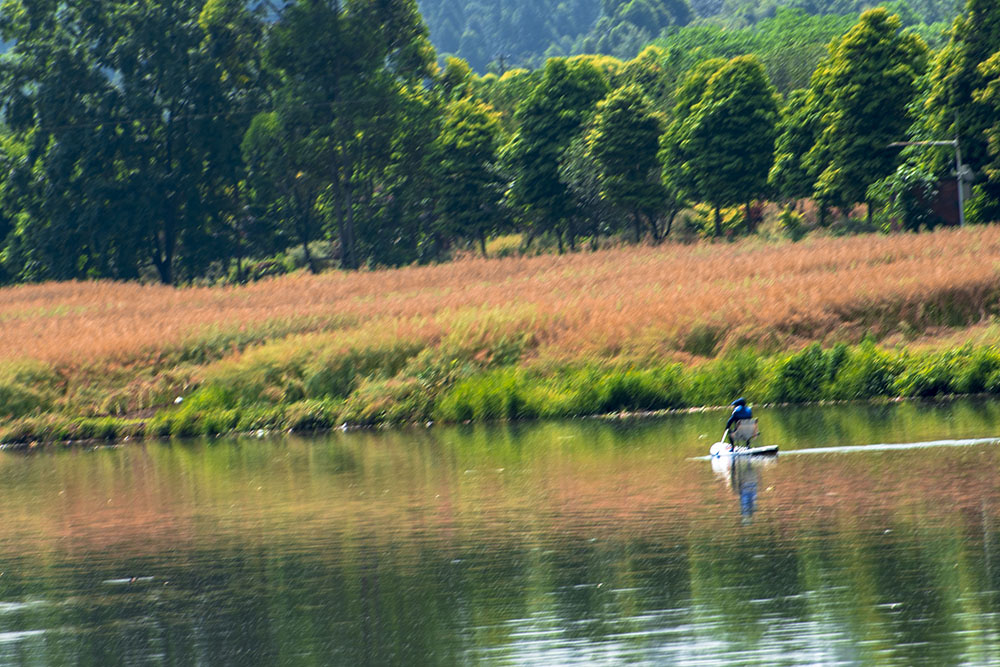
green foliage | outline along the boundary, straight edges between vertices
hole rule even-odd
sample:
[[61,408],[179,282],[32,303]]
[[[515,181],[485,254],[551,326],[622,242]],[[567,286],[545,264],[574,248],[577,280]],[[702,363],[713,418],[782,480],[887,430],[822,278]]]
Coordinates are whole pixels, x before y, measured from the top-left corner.
[[568,368],[547,376],[528,370],[512,368],[501,369],[460,382],[444,394],[437,404],[434,415],[438,418],[449,421],[512,419],[542,417],[560,417],[607,413],[625,410],[640,411],[675,408],[681,406],[681,374],[678,367],[648,370],[592,367]]
[[654,42],[666,49],[674,59],[670,69],[675,72],[683,72],[695,66],[698,62],[714,58],[728,60],[741,55],[755,54],[763,64],[768,76],[779,92],[786,95],[793,90],[806,87],[816,66],[827,54],[827,45],[834,39],[843,35],[856,22],[857,14],[853,12],[832,12],[813,15],[799,8],[778,7],[771,16],[765,16],[750,26],[726,26],[713,22],[698,22],[673,31]]
[[[922,117],[917,128],[936,138],[958,138],[962,147],[963,159],[975,173],[979,173],[990,161],[989,144],[990,130],[996,121],[995,108],[987,91],[993,67],[985,64],[997,50],[1000,39],[1000,5],[990,0],[967,0],[964,11],[954,22],[949,32],[947,44],[936,54],[930,75],[930,89],[922,109]],[[928,152],[925,157],[932,171],[940,174],[949,167],[949,156],[945,153]],[[991,196],[996,199],[995,189]]]
[[938,188],[936,178],[918,166],[906,164],[899,166],[894,173],[872,184],[868,189],[867,200],[879,208],[878,222],[884,231],[891,231],[901,229],[914,232],[923,229],[931,229],[944,222],[931,211],[930,204],[937,198]]
[[351,394],[339,409],[337,420],[340,424],[362,425],[393,424],[412,422],[424,422],[432,416],[434,389],[423,380],[415,377],[408,377],[404,374],[401,378],[366,380]]
[[240,166],[236,151],[247,117],[244,111],[259,95],[259,37],[263,23],[240,3],[184,1],[87,5],[39,5],[13,0],[5,3],[0,29],[15,44],[0,64],[0,105],[12,133],[28,147],[24,154],[6,154],[5,200],[22,213],[15,234],[19,244],[32,250],[17,271],[35,279],[102,277],[136,279],[145,266],[152,266],[162,282],[173,283],[179,271],[188,276],[200,274],[215,256],[231,252],[232,229],[227,226],[233,213]]
[[927,47],[920,38],[900,31],[900,19],[881,9],[865,12],[857,25],[831,47],[830,53],[813,80],[814,94],[822,98],[823,126],[809,157],[818,175],[815,187],[817,198],[844,209],[865,199],[869,185],[891,173],[897,159],[896,151],[888,145],[903,136],[909,124],[908,109],[915,96],[917,80],[925,68]]
[[711,62],[699,67],[685,83],[678,95],[678,120],[667,140],[670,153],[683,161],[681,181],[686,183],[697,198],[711,203],[716,209],[716,236],[721,234],[720,208],[745,203],[765,193],[768,173],[772,165],[778,113],[777,96],[758,60],[753,57],[738,57],[715,68]]
[[719,359],[707,363],[692,370],[686,380],[684,394],[684,404],[693,406],[706,405],[724,405],[731,401],[732,397],[757,394],[756,386],[762,373],[762,361],[758,354],[748,349],[738,349],[727,353]]
[[[512,181],[508,193],[510,202],[521,209],[536,233],[555,232],[561,240],[567,230],[566,221],[574,212],[574,201],[565,183],[560,180],[559,165],[564,153],[594,112],[597,102],[607,95],[609,86],[605,76],[596,66],[585,61],[572,62],[551,58],[546,64],[543,79],[516,111],[519,131],[505,148],[501,159]],[[570,233],[569,243],[574,243]]]
[[795,90],[789,96],[783,108],[777,127],[778,134],[775,146],[774,163],[769,173],[768,182],[779,197],[790,199],[801,199],[812,195],[817,176],[816,165],[808,164],[806,157],[813,148],[823,127],[823,110],[821,104],[821,94],[814,88],[808,90],[804,89]]
[[827,396],[832,399],[844,399],[848,400],[865,399],[894,395],[893,390],[895,380],[901,371],[904,364],[900,357],[879,349],[869,340],[849,350],[847,358],[840,364],[827,392]]
[[803,351],[775,361],[770,371],[765,390],[765,400],[777,402],[797,402],[821,400],[824,396],[824,390],[836,375],[845,357],[843,348],[839,346],[825,352],[818,344],[812,344]]
[[599,104],[593,126],[588,137],[589,150],[599,170],[603,194],[608,203],[629,215],[633,220],[638,242],[641,226],[650,225],[655,240],[661,235],[655,221],[667,205],[667,193],[660,179],[661,166],[657,155],[659,139],[663,132],[664,122],[651,109],[638,86],[630,86],[616,90]]
[[438,51],[464,59],[477,71],[497,71],[501,74],[511,66],[524,67],[540,66],[546,56],[566,56],[578,53],[601,53],[624,57],[634,56],[652,39],[671,27],[685,24],[693,18],[687,0],[572,0],[557,2],[546,0],[515,0],[501,4],[472,0],[456,3],[443,0],[422,0],[421,8],[429,26],[431,37]]
[[497,113],[482,103],[466,98],[447,106],[442,129],[429,156],[437,200],[435,210],[438,215],[438,231],[445,237],[478,241],[483,255],[486,255],[486,237],[500,231],[503,219],[500,210],[503,184],[495,164],[501,141],[502,128]]
[[37,362],[24,362],[0,367],[0,420],[22,417],[27,415],[44,413],[52,409],[59,394],[60,379],[51,367]]
[[785,207],[779,216],[778,220],[783,236],[793,241],[801,240],[806,232],[804,224],[803,217],[790,207]]

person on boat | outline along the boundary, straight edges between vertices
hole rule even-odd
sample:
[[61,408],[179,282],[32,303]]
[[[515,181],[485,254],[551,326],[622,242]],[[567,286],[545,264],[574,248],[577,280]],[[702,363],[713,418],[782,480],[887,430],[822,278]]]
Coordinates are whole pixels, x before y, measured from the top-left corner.
[[734,433],[739,427],[741,422],[745,420],[751,420],[753,417],[751,408],[747,404],[743,397],[737,399],[730,404],[734,409],[726,424],[727,438],[730,445],[734,445]]

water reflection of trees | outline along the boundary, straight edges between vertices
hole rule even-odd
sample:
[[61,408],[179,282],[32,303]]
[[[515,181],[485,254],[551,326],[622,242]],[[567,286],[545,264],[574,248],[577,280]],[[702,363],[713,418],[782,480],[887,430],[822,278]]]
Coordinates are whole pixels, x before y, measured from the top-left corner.
[[[153,655],[175,664],[353,664],[531,662],[531,658],[580,657],[604,647],[600,655],[663,662],[710,656],[735,664],[755,661],[875,664],[946,664],[987,662],[1000,652],[995,630],[1000,580],[996,526],[1000,514],[999,455],[991,447],[925,450],[903,458],[889,453],[787,457],[761,472],[754,523],[742,526],[736,496],[713,478],[707,463],[669,452],[655,428],[599,430],[546,426],[543,435],[474,429],[452,444],[422,437],[336,439],[325,446],[291,441],[281,447],[218,443],[39,458],[18,470],[0,467],[6,494],[0,513],[0,601],[42,601],[0,616],[0,632],[47,629],[20,642],[18,650],[42,663],[106,664],[149,661]],[[881,435],[924,418],[888,412]],[[154,577],[138,584],[104,583],[137,574]],[[841,426],[841,438],[858,437],[851,426]],[[681,424],[686,437],[700,429]]]

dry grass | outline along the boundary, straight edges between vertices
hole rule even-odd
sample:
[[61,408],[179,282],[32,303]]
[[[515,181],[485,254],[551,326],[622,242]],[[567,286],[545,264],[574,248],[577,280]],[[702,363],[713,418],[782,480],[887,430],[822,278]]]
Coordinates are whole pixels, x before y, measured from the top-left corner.
[[1000,297],[1000,225],[918,235],[876,236],[810,240],[799,244],[763,245],[756,243],[631,248],[576,255],[491,260],[469,259],[446,265],[360,273],[287,276],[243,287],[183,289],[103,282],[32,285],[0,289],[0,362],[33,359],[64,367],[145,365],[208,339],[231,340],[233,348],[304,332],[337,331],[362,337],[375,329],[426,339],[483,335],[482,327],[507,326],[530,332],[541,354],[562,358],[623,355],[691,358],[714,353],[734,344],[752,343],[773,349],[812,340],[855,339],[869,331],[881,336],[939,325],[967,325],[987,319]]

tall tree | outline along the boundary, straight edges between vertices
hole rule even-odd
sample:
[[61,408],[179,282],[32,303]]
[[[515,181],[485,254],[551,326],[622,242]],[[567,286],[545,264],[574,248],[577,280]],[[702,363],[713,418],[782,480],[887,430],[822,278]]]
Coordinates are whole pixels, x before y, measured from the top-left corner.
[[775,146],[775,159],[767,180],[778,197],[796,200],[812,196],[817,176],[815,170],[806,164],[805,158],[814,145],[822,126],[822,111],[816,93],[807,89],[799,89],[791,93],[785,102],[777,128],[778,134]]
[[414,0],[301,0],[285,7],[267,42],[267,61],[282,78],[275,108],[279,115],[294,115],[302,125],[308,163],[304,170],[314,179],[330,184],[328,201],[340,244],[342,267],[351,269],[359,267],[362,259],[359,245],[358,214],[365,218],[373,216],[375,189],[374,176],[385,168],[392,151],[392,139],[400,121],[400,109],[406,108],[406,87],[431,75],[434,56]]
[[[980,203],[983,218],[1000,220],[1000,178],[986,174],[986,180],[982,179],[986,166],[991,160],[989,144],[990,129],[997,117],[988,88],[994,75],[994,66],[985,64],[1000,48],[1000,5],[993,0],[967,0],[964,13],[956,18],[950,30],[947,44],[936,55],[930,75],[931,89],[923,108],[923,117],[916,122],[915,131],[922,138],[943,139],[958,138],[963,159],[980,181],[976,189],[984,201]],[[927,153],[927,161],[939,174],[950,169],[949,155]]]
[[823,107],[823,128],[808,160],[817,167],[816,198],[842,208],[864,201],[869,185],[895,170],[898,152],[888,146],[902,138],[911,122],[908,109],[915,96],[918,78],[925,69],[927,49],[920,37],[900,32],[900,20],[883,9],[865,11],[857,25],[831,47],[830,55],[820,67],[824,75],[814,78],[822,87],[826,100]]
[[597,102],[607,94],[608,84],[603,74],[593,65],[583,61],[571,63],[561,59],[550,59],[546,65],[542,81],[518,108],[516,113],[519,129],[513,140],[504,150],[503,161],[512,178],[509,194],[513,203],[523,208],[532,225],[532,233],[551,231],[555,233],[561,249],[564,234],[572,247],[575,233],[570,223],[574,210],[574,203],[565,185],[559,178],[559,163],[562,155],[593,113]]
[[496,230],[500,222],[500,203],[502,192],[502,182],[495,163],[501,135],[501,126],[497,113],[481,103],[467,98],[450,104],[446,109],[442,130],[430,154],[435,174],[437,211],[441,228],[448,236],[477,240],[485,257],[487,235]]
[[726,64],[727,60],[720,58],[713,58],[697,64],[687,72],[672,96],[673,102],[672,116],[661,139],[659,156],[662,167],[662,180],[667,186],[669,191],[677,193],[675,199],[679,202],[700,196],[693,162],[688,161],[687,147],[683,143],[689,129],[691,116],[696,106],[703,96],[712,77]]
[[979,70],[984,79],[984,86],[975,95],[976,102],[987,107],[993,118],[993,122],[985,131],[988,144],[987,148],[990,160],[983,166],[991,184],[1000,183],[1000,51],[998,51],[986,61],[980,65]]
[[662,118],[653,111],[638,86],[633,85],[613,92],[598,105],[593,127],[589,134],[589,147],[600,169],[603,194],[608,201],[631,218],[637,243],[641,238],[643,227],[647,225],[655,242],[662,236],[657,220],[666,208],[667,194],[660,177],[661,167],[658,157],[658,145],[665,126]]
[[[768,173],[772,165],[778,115],[778,97],[760,62],[754,56],[742,56],[733,59],[718,68],[706,82],[703,93],[678,128],[674,140],[694,190],[701,200],[711,203],[715,211],[715,235],[721,235],[721,208],[746,203],[749,224],[749,201],[766,193]],[[687,93],[679,95],[681,107],[691,101]]]

